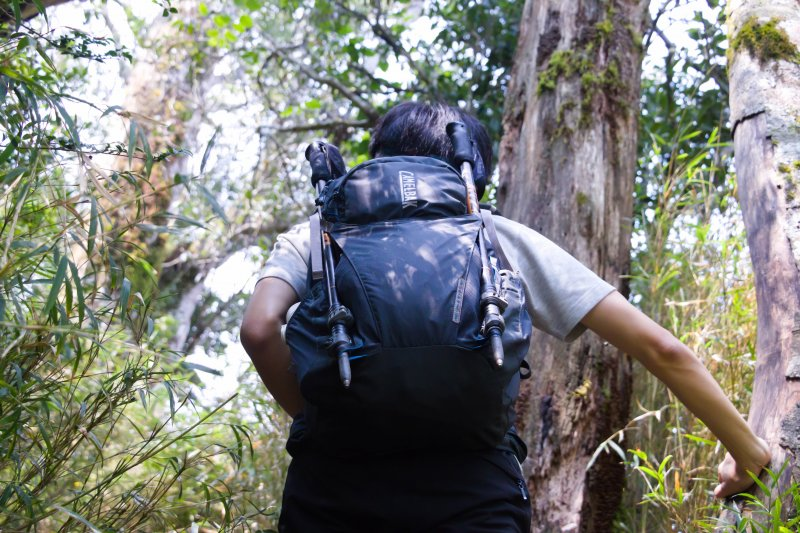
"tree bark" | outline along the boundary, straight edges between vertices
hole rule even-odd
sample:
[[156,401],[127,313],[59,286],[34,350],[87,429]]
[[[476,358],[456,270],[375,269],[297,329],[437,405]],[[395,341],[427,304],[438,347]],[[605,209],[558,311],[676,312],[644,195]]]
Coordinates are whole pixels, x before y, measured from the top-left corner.
[[[502,213],[541,232],[626,294],[630,255],[630,240],[637,141],[637,124],[642,52],[640,37],[647,21],[647,3],[630,0],[561,2],[557,0],[527,1],[523,12],[519,41],[506,102],[500,160],[499,201]],[[621,498],[625,470],[618,457],[605,454],[587,471],[588,460],[598,445],[627,421],[631,388],[631,368],[629,359],[590,334],[568,345],[546,336],[534,337],[530,357],[538,371],[523,384],[518,409],[518,429],[529,446],[529,457],[524,466],[531,495],[534,531],[608,531]]]
[[[20,10],[21,20],[25,21],[35,17],[39,14],[39,10],[35,3],[31,1],[22,1],[20,4]],[[9,1],[8,5],[0,7],[0,23],[15,22],[15,14]],[[41,4],[45,9],[68,2],[69,0],[41,0]]]
[[[800,194],[800,53],[800,3],[796,0],[731,0],[728,5],[728,30],[731,52],[729,67],[731,116],[739,196],[755,275],[758,323],[757,336],[757,360],[749,421],[755,432],[767,440],[773,453],[771,469],[776,472],[787,465],[775,490],[785,491],[798,474],[797,455],[800,450],[800,294]],[[776,39],[786,45],[784,54],[776,54],[768,49],[748,46],[747,32],[762,36],[757,39],[763,44],[767,38]],[[770,21],[777,22],[777,31],[768,35],[762,32],[770,26]],[[789,502],[785,502],[784,513],[790,510]]]

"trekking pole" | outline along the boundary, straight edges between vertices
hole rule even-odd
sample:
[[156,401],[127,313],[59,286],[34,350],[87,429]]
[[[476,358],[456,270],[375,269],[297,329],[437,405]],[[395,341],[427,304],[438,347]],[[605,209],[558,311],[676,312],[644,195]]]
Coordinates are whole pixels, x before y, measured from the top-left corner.
[[[336,350],[340,378],[344,387],[349,388],[352,379],[349,358],[348,347],[353,343],[346,329],[353,321],[352,315],[348,308],[339,302],[336,287],[334,271],[335,266],[329,233],[320,227],[323,259],[323,268],[329,305],[328,320],[328,325],[331,329],[331,346]],[[312,180],[319,198],[328,180],[333,177],[326,145],[320,142],[310,143],[304,155],[312,166]],[[322,216],[320,202],[317,202],[316,213],[320,221]]]
[[[494,274],[487,252],[482,225],[478,234],[478,242],[481,261],[481,279],[480,284],[484,334],[490,338],[493,359],[498,367],[502,367],[504,360],[504,352],[501,338],[505,327],[502,311],[508,303],[498,295],[494,281]],[[471,214],[480,215],[480,209],[473,174],[474,155],[472,143],[470,139],[465,125],[460,122],[451,122],[445,127],[454,149],[454,159],[460,167],[461,175],[466,185],[467,193],[467,211]]]

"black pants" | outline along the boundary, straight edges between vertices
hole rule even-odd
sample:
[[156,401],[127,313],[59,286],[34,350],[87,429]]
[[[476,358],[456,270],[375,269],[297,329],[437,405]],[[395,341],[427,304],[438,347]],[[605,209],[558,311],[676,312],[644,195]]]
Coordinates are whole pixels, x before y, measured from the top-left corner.
[[280,533],[425,532],[438,533],[442,532],[529,533],[531,516],[529,497],[517,459],[510,452],[499,450],[466,453],[420,452],[342,459],[311,453],[298,454],[292,461],[287,476],[279,525]]

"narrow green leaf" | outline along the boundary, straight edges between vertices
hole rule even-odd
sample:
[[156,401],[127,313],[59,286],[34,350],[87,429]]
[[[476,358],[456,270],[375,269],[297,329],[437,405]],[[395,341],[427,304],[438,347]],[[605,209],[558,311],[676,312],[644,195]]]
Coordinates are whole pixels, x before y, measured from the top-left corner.
[[203,229],[207,229],[205,225],[198,221],[179,214],[169,214],[177,221],[183,222],[188,225],[195,226]]
[[138,391],[141,403],[146,410],[147,408],[146,394],[144,389],[140,388]]
[[93,533],[101,533],[100,529],[99,529],[86,519],[77,513],[63,507],[54,504],[53,508],[58,510],[67,514],[71,517],[85,525]]
[[175,397],[172,385],[169,380],[165,380],[164,384],[167,390],[168,394],[169,403],[171,418],[175,418],[176,406]]
[[149,177],[150,176],[154,161],[149,143],[144,131],[139,127],[139,135],[142,143],[142,147],[145,154],[145,175]]
[[55,276],[52,281],[52,286],[45,305],[42,312],[44,316],[47,316],[54,305],[57,299],[58,294],[65,277],[67,268],[67,261],[66,257],[62,257],[59,261]]
[[655,471],[652,469],[648,467],[644,466],[639,466],[638,469],[656,480],[660,481],[662,477]]
[[86,306],[84,296],[81,277],[75,264],[71,261],[69,261],[69,267],[71,272],[71,276],[76,289],[77,305],[78,309],[79,325],[82,324],[84,319]]
[[20,7],[19,0],[11,0],[12,8],[14,14],[15,20],[15,30],[19,28],[21,24],[22,20]]
[[659,474],[663,476],[667,465],[670,461],[672,459],[672,455],[667,455],[661,462],[658,469]]
[[626,460],[626,454],[618,444],[612,440],[608,440],[608,444],[617,454],[620,457],[623,462]]
[[36,424],[40,435],[45,444],[46,449],[49,453],[53,453],[52,445],[49,433],[46,428],[41,419],[37,417],[36,420]]
[[137,131],[137,125],[135,121],[131,119],[130,123],[128,145],[128,162],[129,168],[132,164],[132,161],[136,145]]
[[64,282],[65,292],[65,302],[64,306],[66,315],[69,316],[71,313],[73,305],[73,296],[72,285],[68,277],[66,277]]
[[5,183],[9,183],[13,181],[18,177],[28,171],[28,167],[16,167],[5,174],[0,178],[0,182]]
[[46,10],[41,0],[33,0],[33,2],[39,12],[43,17],[44,18],[46,23],[49,24],[49,20],[47,16]]
[[90,200],[91,207],[89,228],[87,244],[87,255],[91,256],[94,247],[96,234],[98,225],[98,211],[96,199],[92,196]]
[[59,100],[52,98],[51,101],[54,106],[63,120],[66,126],[71,139],[76,147],[80,147],[81,145],[77,129],[75,124],[72,118],[63,107]]
[[10,156],[16,148],[16,143],[12,140],[8,145],[0,154],[0,164],[4,163]]
[[95,447],[101,455],[103,450],[102,445],[99,440],[93,433],[92,431],[86,430],[85,435],[91,442]]
[[208,201],[211,207],[213,212],[222,219],[223,222],[228,223],[228,220],[222,208],[216,199],[210,191],[206,187],[199,183],[198,186],[205,197]]
[[220,131],[220,127],[217,127],[214,133],[208,143],[204,151],[201,161],[200,174],[204,174],[205,167],[212,149],[214,145],[217,136]]
[[131,287],[131,282],[127,278],[123,278],[122,283],[119,302],[120,308],[120,319],[123,320],[127,317],[127,310],[130,297]]
[[113,112],[117,112],[118,111],[123,110],[122,106],[116,105],[107,108],[103,113],[100,118],[104,118],[107,115]]
[[204,365],[184,361],[182,366],[192,369],[200,371],[219,376],[223,375],[222,371],[211,368]]
[[37,52],[42,58],[50,69],[54,72],[57,70],[54,64],[45,51],[38,42],[35,47]]

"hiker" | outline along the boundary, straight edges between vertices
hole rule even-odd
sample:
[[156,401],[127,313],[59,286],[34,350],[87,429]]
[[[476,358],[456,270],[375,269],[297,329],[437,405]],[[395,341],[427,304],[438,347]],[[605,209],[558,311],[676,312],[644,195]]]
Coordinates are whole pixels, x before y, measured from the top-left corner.
[[[374,414],[362,405],[366,398],[352,399],[359,387],[359,364],[381,365],[381,356],[352,358],[353,382],[347,389],[333,377],[324,382],[305,381],[302,395],[297,374],[302,361],[294,361],[281,331],[298,301],[327,300],[309,290],[312,242],[320,249],[308,221],[279,236],[245,312],[240,339],[265,384],[279,405],[294,418],[287,448],[292,457],[283,497],[279,531],[530,531],[530,501],[520,465],[528,451],[510,423],[493,447],[462,446],[460,438],[448,438],[447,431],[427,441],[401,416]],[[521,279],[520,310],[510,303],[503,315],[515,325],[506,324],[506,337],[525,331],[528,313],[537,329],[569,342],[588,329],[641,362],[708,426],[730,452],[719,468],[719,484],[713,492],[718,499],[745,490],[752,482],[746,471],[757,473],[771,460],[766,443],[755,435],[696,356],[675,337],[637,310],[620,293],[546,238],[531,229],[497,215],[488,216],[496,230],[488,244]],[[408,102],[393,107],[375,126],[368,151],[373,159],[362,172],[390,163],[416,165],[416,157],[424,157],[427,165],[448,173],[458,166],[445,127],[453,121],[463,122],[474,144],[478,196],[492,172],[492,146],[485,128],[472,116],[456,108],[440,104]],[[313,327],[314,317],[292,318],[287,336],[291,342],[325,352],[324,339],[302,330]],[[359,337],[359,312],[341,321],[350,325],[353,354],[367,341]],[[390,428],[396,419],[403,432],[382,440],[372,434],[374,428]],[[429,423],[421,413],[418,419],[424,432],[447,428],[446,421]],[[336,418],[336,407],[364,409],[363,420],[349,415]],[[515,375],[523,361],[513,368],[514,348],[507,348],[506,363]],[[406,301],[396,303],[408,315],[425,315],[420,291],[419,312],[409,314]],[[325,393],[334,400],[311,404],[304,399]],[[408,316],[408,320],[432,319],[447,322],[451,317]],[[390,242],[388,250],[401,250],[400,244]],[[392,375],[381,386],[393,388]],[[435,302],[426,302],[424,309],[435,309]],[[325,315],[317,320],[325,327]],[[340,297],[348,293],[340,287]]]

